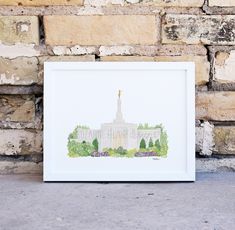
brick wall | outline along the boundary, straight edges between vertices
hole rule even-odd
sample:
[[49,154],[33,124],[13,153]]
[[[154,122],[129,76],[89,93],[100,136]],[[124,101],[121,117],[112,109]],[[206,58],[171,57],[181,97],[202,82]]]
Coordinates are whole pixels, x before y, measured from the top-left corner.
[[42,138],[43,66],[43,61],[159,61],[196,61],[196,141],[197,171],[214,171],[235,170],[235,1],[229,0],[190,0],[89,0],[0,0],[0,136],[0,173],[42,173]]

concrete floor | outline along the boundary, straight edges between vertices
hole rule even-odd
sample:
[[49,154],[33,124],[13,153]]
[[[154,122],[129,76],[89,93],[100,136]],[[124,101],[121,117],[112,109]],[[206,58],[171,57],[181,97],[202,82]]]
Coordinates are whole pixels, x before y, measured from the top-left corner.
[[226,229],[230,230],[235,229],[235,173],[223,173],[219,174],[211,173],[201,173],[197,175],[197,182],[193,183],[43,183],[41,176],[18,175],[0,176],[0,230],[36,230],[59,229],[68,230],[126,230],[139,229],[143,230],[188,229],[194,229],[198,230],[211,229],[215,230]]

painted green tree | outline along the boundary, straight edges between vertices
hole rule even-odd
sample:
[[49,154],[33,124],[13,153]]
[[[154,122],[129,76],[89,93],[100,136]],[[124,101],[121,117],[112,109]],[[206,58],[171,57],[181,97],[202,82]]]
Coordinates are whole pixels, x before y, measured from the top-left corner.
[[140,142],[140,149],[146,149],[146,143],[144,139],[142,138]]
[[162,156],[166,156],[168,151],[168,137],[166,131],[163,129],[160,136],[160,148],[161,146],[160,155]]
[[150,147],[148,148],[152,148],[154,146],[152,138],[150,138],[148,146]]
[[78,128],[80,127],[76,126],[74,130],[70,133],[68,138],[69,140],[74,139],[76,139],[78,134]]
[[92,144],[94,147],[96,151],[98,151],[99,145],[97,138],[95,138],[92,142]]
[[161,149],[161,147],[159,139],[155,141],[155,146],[158,153],[160,153]]

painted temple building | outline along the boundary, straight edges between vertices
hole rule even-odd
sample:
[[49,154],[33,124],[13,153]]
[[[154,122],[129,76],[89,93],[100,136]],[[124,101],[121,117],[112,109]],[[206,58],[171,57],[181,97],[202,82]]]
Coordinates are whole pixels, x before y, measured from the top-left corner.
[[138,124],[129,123],[124,120],[121,108],[121,91],[119,90],[117,102],[117,107],[116,116],[112,123],[105,123],[101,124],[101,128],[98,130],[86,128],[86,129],[82,128],[78,128],[78,133],[77,140],[80,142],[85,141],[91,143],[96,137],[99,143],[99,151],[101,151],[105,148],[113,148],[111,149],[117,148],[121,146],[125,149],[139,149],[141,139],[144,139],[148,144],[150,138],[154,141],[160,138],[161,128],[147,129],[142,129],[144,128],[138,129]]

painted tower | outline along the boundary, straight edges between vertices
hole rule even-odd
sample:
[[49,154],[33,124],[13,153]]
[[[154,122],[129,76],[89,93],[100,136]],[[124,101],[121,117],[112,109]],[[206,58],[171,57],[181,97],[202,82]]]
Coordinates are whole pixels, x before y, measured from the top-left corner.
[[105,123],[101,125],[101,136],[100,151],[104,148],[115,148],[122,147],[125,149],[129,149],[136,148],[137,144],[137,126],[136,124],[126,123],[123,117],[121,106],[121,90],[119,90],[118,94],[117,105],[116,116],[113,122],[111,123]]

